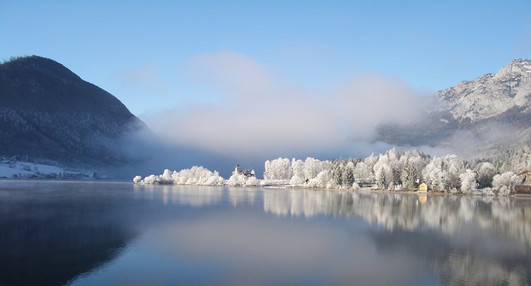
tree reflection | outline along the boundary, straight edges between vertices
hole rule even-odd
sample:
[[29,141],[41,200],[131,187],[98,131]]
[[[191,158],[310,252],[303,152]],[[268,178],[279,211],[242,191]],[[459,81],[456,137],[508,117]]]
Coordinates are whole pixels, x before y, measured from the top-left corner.
[[221,201],[223,193],[223,187],[197,186],[166,185],[165,185],[134,185],[135,194],[142,199],[156,200],[160,200],[165,204],[175,204],[186,205],[195,207],[199,207],[211,205],[218,203]]
[[520,285],[531,284],[531,274],[528,267],[531,263],[530,249],[531,243],[531,200],[527,198],[488,197],[404,194],[388,193],[367,193],[305,190],[301,189],[281,190],[264,190],[264,211],[281,216],[299,216],[312,217],[321,215],[359,218],[379,228],[371,228],[372,237],[379,248],[389,251],[408,251],[422,257],[432,263],[435,275],[443,284],[456,285],[470,284],[481,285],[503,284]]

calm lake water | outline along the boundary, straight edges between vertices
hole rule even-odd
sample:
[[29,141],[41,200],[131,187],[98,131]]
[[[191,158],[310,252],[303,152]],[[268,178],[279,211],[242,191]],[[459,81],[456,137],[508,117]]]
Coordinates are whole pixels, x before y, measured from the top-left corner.
[[271,285],[531,285],[531,198],[468,197],[378,193],[345,193],[330,191],[210,187],[163,186],[138,186],[128,183],[13,181],[0,181],[0,285],[175,285],[180,284]]

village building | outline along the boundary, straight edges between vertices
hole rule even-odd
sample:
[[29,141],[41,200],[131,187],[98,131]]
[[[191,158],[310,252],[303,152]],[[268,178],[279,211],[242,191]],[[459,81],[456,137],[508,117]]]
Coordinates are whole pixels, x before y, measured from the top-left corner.
[[248,171],[250,170],[242,169],[239,166],[239,164],[237,164],[234,172],[238,174],[243,175],[246,177],[254,177],[255,175],[255,174],[254,170]]
[[515,189],[514,189],[516,193],[531,193],[531,170],[530,170],[517,174],[521,180],[521,183],[515,186]]
[[423,183],[422,183],[420,184],[419,184],[418,188],[418,192],[426,192],[428,191],[428,187],[427,184]]

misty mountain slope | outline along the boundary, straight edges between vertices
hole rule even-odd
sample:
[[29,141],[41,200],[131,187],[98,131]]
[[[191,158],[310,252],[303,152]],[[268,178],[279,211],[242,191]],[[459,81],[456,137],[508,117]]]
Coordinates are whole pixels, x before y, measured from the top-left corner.
[[125,135],[146,126],[136,117],[115,97],[98,87],[83,80],[64,66],[52,60],[36,56],[13,59],[0,65],[0,156],[16,156],[21,159],[32,160],[49,160],[69,165],[95,166],[129,161],[127,155],[119,151],[121,141]]
[[457,152],[467,148],[476,148],[472,151],[478,153],[490,153],[497,148],[512,147],[523,144],[531,144],[531,60],[517,59],[500,69],[496,74],[487,74],[471,81],[463,81],[453,87],[438,92],[433,96],[437,103],[426,109],[421,121],[411,124],[402,124],[396,123],[380,125],[377,129],[376,141],[380,141],[401,146],[424,146],[452,148]]

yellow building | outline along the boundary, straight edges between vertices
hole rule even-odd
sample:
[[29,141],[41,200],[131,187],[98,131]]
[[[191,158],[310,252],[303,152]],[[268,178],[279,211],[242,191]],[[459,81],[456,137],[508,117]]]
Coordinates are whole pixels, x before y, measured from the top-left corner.
[[428,191],[428,187],[425,183],[421,183],[418,188],[418,192],[426,192]]

